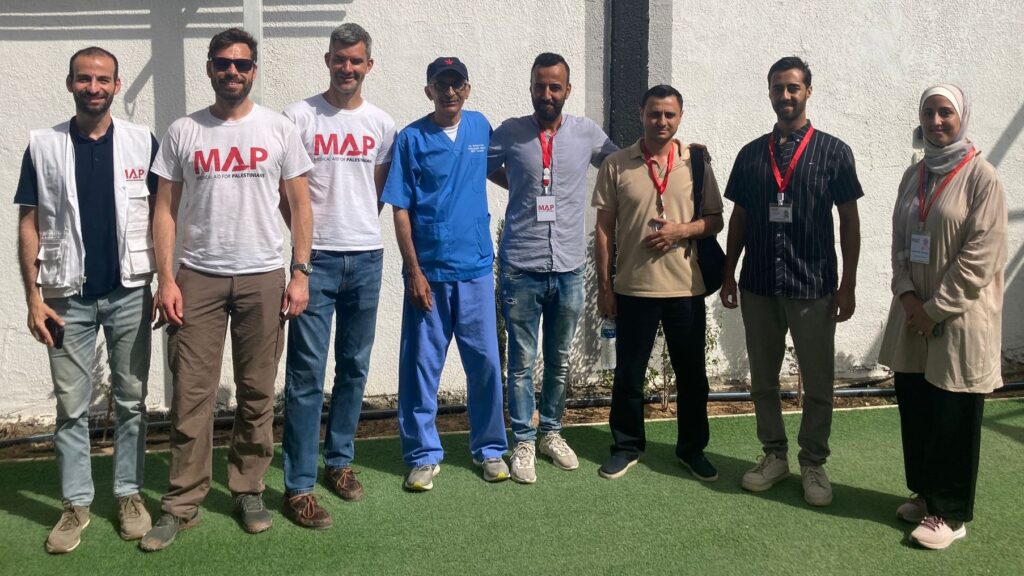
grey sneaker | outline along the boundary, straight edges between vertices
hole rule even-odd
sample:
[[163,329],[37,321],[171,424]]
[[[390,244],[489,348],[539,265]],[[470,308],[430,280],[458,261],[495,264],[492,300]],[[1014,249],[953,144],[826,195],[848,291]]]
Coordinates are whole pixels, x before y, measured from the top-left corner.
[[526,484],[530,484],[535,483],[537,479],[535,469],[536,458],[535,453],[535,445],[533,442],[523,441],[516,444],[510,459],[511,465],[511,479],[516,482]]
[[540,453],[550,457],[555,465],[564,470],[574,470],[578,468],[579,464],[577,456],[558,431],[548,433],[540,440],[539,451]]
[[407,475],[404,484],[404,488],[411,491],[429,491],[433,488],[432,480],[440,471],[440,464],[427,464],[413,467]]
[[813,506],[829,506],[832,502],[833,494],[831,485],[823,466],[801,466],[802,483],[804,492],[804,498],[807,503]]
[[899,519],[909,523],[917,524],[921,523],[928,514],[926,502],[924,498],[917,494],[912,494],[909,499],[897,508],[897,515]]
[[118,498],[118,515],[121,538],[125,540],[139,540],[152,528],[152,521],[140,495],[136,493],[131,495]]
[[162,550],[174,543],[177,532],[193,527],[199,523],[199,515],[198,510],[190,519],[180,518],[168,513],[162,514],[152,529],[147,532],[139,542],[140,549],[149,552]]
[[497,482],[505,480],[510,477],[509,469],[504,460],[500,457],[488,458],[483,461],[473,460],[474,465],[481,467],[483,470],[483,479],[488,482]]
[[789,475],[788,459],[770,453],[759,457],[757,465],[746,472],[742,478],[741,485],[743,489],[754,492],[759,492],[767,490]]
[[272,525],[272,516],[270,511],[266,507],[260,493],[243,493],[235,495],[235,513],[237,514],[243,529],[250,534],[260,533],[270,529]]
[[89,506],[75,506],[66,500],[63,504],[63,511],[60,519],[49,534],[45,545],[46,551],[52,554],[61,554],[70,552],[79,546],[81,542],[81,533],[90,523]]

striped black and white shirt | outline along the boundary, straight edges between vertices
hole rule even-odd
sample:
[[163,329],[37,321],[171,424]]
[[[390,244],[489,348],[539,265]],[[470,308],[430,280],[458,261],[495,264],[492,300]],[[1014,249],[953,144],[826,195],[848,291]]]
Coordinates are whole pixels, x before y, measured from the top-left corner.
[[744,255],[739,287],[758,295],[769,297],[778,296],[797,299],[816,299],[831,295],[839,288],[832,213],[832,207],[856,200],[864,194],[856,174],[854,158],[850,147],[835,137],[816,129],[801,157],[785,192],[786,202],[793,205],[792,223],[769,223],[769,204],[777,202],[778,185],[773,174],[768,148],[768,138],[775,138],[776,159],[781,174],[785,174],[795,150],[806,136],[809,123],[792,133],[785,144],[780,144],[777,129],[756,139],[743,147],[737,157],[724,196],[746,210],[747,226],[744,237]]

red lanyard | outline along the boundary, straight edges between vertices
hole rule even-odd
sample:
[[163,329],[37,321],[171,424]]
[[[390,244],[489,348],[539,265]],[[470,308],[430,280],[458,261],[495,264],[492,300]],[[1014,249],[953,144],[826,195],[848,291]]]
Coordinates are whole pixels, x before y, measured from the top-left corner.
[[673,142],[668,156],[667,165],[663,179],[659,180],[655,167],[655,163],[652,155],[647,151],[646,146],[641,140],[641,147],[644,158],[649,170],[649,175],[655,186],[660,198],[666,192],[669,177],[674,165],[675,151]]
[[960,163],[944,178],[935,191],[927,205],[925,205],[925,166],[923,160],[920,164],[919,179],[919,227],[923,229],[927,216],[933,206],[948,184],[954,177],[976,154],[976,149],[972,147],[968,153]]
[[551,170],[553,151],[553,140],[556,134],[552,133],[545,139],[547,131],[542,130],[539,134],[539,138],[542,154],[542,164],[543,168],[542,179],[542,185],[544,194],[549,194],[551,183]]
[[814,133],[814,127],[810,126],[800,145],[797,148],[788,166],[785,176],[780,173],[775,157],[775,152],[774,135],[770,135],[768,143],[769,147],[769,153],[771,166],[779,189],[777,196],[778,204],[783,204],[785,191],[790,182],[798,162],[810,141]]

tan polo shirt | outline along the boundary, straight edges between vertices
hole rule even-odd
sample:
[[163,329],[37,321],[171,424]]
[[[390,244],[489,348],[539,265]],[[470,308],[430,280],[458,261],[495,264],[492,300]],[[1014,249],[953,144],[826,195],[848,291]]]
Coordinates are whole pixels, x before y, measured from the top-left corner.
[[[651,178],[638,140],[634,145],[608,156],[600,169],[595,186],[592,202],[593,207],[615,214],[617,254],[614,290],[618,294],[642,297],[675,297],[701,295],[705,292],[704,283],[699,269],[696,242],[683,240],[680,246],[666,253],[644,246],[643,239],[654,231],[649,224],[657,215],[657,190]],[[663,199],[667,220],[688,223],[694,215],[690,154],[688,146],[676,141],[676,156]],[[718,185],[709,162],[705,162],[703,193],[703,215],[722,214],[723,204]]]

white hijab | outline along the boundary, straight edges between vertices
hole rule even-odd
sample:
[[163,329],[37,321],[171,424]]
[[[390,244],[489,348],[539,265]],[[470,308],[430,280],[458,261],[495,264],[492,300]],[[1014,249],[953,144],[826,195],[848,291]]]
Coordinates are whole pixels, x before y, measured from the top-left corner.
[[973,147],[973,143],[966,136],[970,115],[970,104],[966,96],[960,88],[951,84],[940,84],[931,87],[924,91],[919,102],[919,117],[927,99],[935,95],[940,95],[948,99],[954,108],[960,119],[960,130],[956,135],[953,142],[946,146],[941,147],[934,144],[925,137],[922,127],[918,126],[914,131],[914,141],[915,147],[924,147],[924,162],[929,171],[936,174],[946,174],[954,169]]

